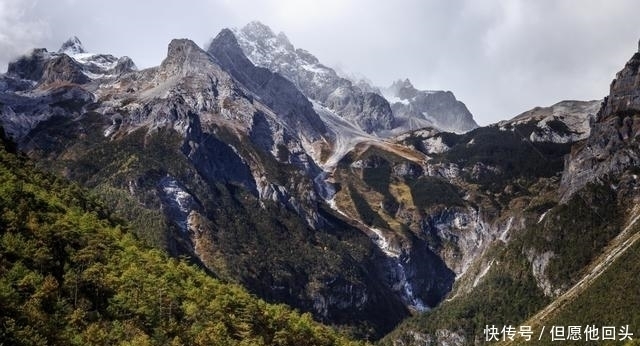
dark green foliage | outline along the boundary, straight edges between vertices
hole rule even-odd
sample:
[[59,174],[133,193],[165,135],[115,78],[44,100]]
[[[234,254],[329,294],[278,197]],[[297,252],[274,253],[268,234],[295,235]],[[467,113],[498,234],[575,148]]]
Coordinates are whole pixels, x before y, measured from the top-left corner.
[[[617,331],[620,326],[629,325],[629,332],[633,333],[634,342],[640,335],[640,282],[640,244],[636,243],[619,258],[589,287],[550,319],[543,323],[548,326],[557,325],[565,326],[574,325],[584,326],[589,325],[595,325],[599,328],[603,326],[615,326]],[[553,345],[558,343],[552,343],[548,338],[540,345]],[[634,231],[638,231],[637,226]]]
[[421,152],[426,152],[426,149],[422,141],[422,138],[412,133],[412,134],[407,137],[403,142],[405,145],[410,146]]
[[[39,125],[31,136],[33,149],[30,155],[36,158],[46,169],[64,174],[68,178],[94,189],[112,210],[116,210],[116,216],[130,222],[134,227],[136,234],[148,244],[161,248],[168,248],[168,241],[164,219],[160,209],[160,201],[156,192],[158,179],[168,173],[177,177],[195,177],[194,173],[190,172],[187,160],[179,150],[180,139],[176,133],[163,129],[158,129],[156,133],[148,135],[145,130],[139,130],[124,137],[113,140],[106,139],[100,131],[105,120],[99,113],[88,113],[76,122],[66,118],[53,118]],[[124,192],[134,188],[136,197]],[[194,178],[194,185],[199,182]],[[68,147],[69,143],[75,143]]]
[[553,119],[553,120],[547,122],[546,125],[553,131],[562,135],[569,135],[575,133],[575,132],[570,129],[566,124],[566,123],[557,119]]
[[362,176],[363,180],[366,184],[370,186],[376,191],[384,195],[389,195],[389,187],[391,176],[391,167],[390,163],[386,160],[382,158],[377,158],[377,166],[363,168]]
[[286,146],[287,145],[282,144],[278,144],[277,149],[277,156],[278,160],[282,162],[286,162],[289,158],[290,154],[290,152]]
[[372,164],[372,167],[365,167],[362,171],[362,180],[377,192],[383,195],[383,199],[382,206],[385,211],[392,215],[393,215],[398,208],[399,204],[389,190],[389,186],[392,178],[392,164],[386,158],[376,155],[372,155],[366,160]]
[[[542,177],[551,177],[563,170],[564,156],[569,153],[572,144],[564,144],[545,142],[531,142],[528,137],[537,128],[530,124],[517,125],[512,131],[503,131],[496,127],[487,127],[479,128],[461,135],[444,133],[440,134],[447,145],[451,146],[450,150],[442,154],[436,159],[446,162],[455,162],[465,172],[465,176],[468,181],[477,183],[493,191],[500,191],[511,181],[518,179],[534,181]],[[471,174],[470,169],[477,164],[489,166],[498,170],[489,169]]]
[[457,188],[450,183],[440,178],[427,176],[425,176],[410,182],[409,184],[413,201],[416,206],[417,207],[424,210],[432,206],[440,205],[449,206],[463,206],[463,201]]
[[328,328],[315,323],[308,314],[300,315],[281,305],[269,305],[248,294],[239,286],[221,283],[185,261],[170,258],[162,252],[146,247],[116,221],[109,218],[103,207],[80,189],[48,174],[40,173],[26,162],[0,148],[0,344],[7,345],[348,345],[352,343]]
[[355,207],[362,221],[369,226],[385,228],[389,228],[389,225],[372,209],[364,198],[353,186],[349,186],[349,193],[351,197]]
[[[123,190],[106,185],[100,185],[93,190],[107,206],[108,205],[113,212],[114,216],[128,223],[138,236],[148,244],[163,248],[168,242],[168,235],[165,231],[169,226],[160,208],[154,209],[147,208],[134,197]],[[152,200],[153,196],[148,199]]]
[[441,137],[443,143],[449,147],[452,147],[460,142],[462,138],[465,138],[461,135],[460,135],[453,133],[448,132],[444,132],[437,135],[437,136]]
[[539,252],[552,251],[555,255],[550,261],[548,268],[548,276],[554,284],[559,286],[573,284],[582,276],[581,270],[593,260],[602,250],[620,231],[622,217],[616,199],[616,193],[607,185],[597,185],[591,184],[572,197],[570,201],[555,208],[545,216],[545,222],[533,226],[532,232],[528,233],[526,237],[527,243]]

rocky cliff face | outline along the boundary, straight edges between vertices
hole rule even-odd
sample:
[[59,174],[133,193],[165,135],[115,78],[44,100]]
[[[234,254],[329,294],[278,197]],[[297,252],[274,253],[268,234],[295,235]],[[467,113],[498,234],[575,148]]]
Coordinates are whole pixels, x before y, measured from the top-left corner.
[[68,39],[68,40],[64,42],[58,51],[58,53],[63,53],[69,55],[74,55],[78,54],[87,53],[79,38],[75,36],[73,36]]
[[574,147],[571,154],[566,161],[560,189],[563,201],[567,200],[576,192],[591,182],[596,182],[608,176],[616,176],[628,169],[640,164],[640,144],[639,140],[640,128],[640,53],[635,53],[622,70],[618,72],[610,87],[610,94],[605,99],[600,110],[591,126],[590,135],[585,142]]
[[39,82],[44,85],[56,83],[64,83],[83,84],[88,82],[89,78],[83,73],[81,64],[65,54],[61,54],[61,55],[53,57],[45,63],[42,77]]
[[389,88],[383,89],[383,93],[390,102],[395,119],[394,129],[398,132],[405,132],[426,127],[434,127],[446,132],[463,133],[478,127],[471,114],[464,104],[456,99],[451,91],[423,91],[415,89],[409,79],[395,81]]
[[233,33],[229,29],[225,29],[216,36],[207,49],[208,53],[217,59],[218,64],[231,73],[233,77],[247,87],[252,92],[258,96],[263,103],[284,119],[288,126],[298,132],[310,142],[317,141],[323,136],[329,135],[324,124],[315,112],[311,103],[290,81],[278,74],[267,69],[253,65],[242,51]]

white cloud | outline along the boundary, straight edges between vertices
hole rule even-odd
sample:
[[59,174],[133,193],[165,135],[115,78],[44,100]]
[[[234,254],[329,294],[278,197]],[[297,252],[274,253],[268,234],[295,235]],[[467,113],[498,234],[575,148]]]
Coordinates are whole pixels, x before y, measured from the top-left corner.
[[48,37],[49,28],[48,24],[41,19],[32,17],[32,13],[37,2],[28,0],[0,0],[0,69],[5,70],[7,62],[16,57],[41,44]]

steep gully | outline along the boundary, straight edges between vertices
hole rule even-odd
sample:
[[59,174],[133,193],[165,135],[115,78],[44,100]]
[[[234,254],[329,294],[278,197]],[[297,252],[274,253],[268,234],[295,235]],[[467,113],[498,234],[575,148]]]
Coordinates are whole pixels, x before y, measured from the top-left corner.
[[406,264],[408,258],[402,249],[393,246],[390,237],[382,230],[367,225],[358,219],[348,215],[337,206],[334,199],[335,189],[326,179],[332,174],[340,160],[348,153],[361,144],[380,146],[413,162],[422,163],[426,157],[420,157],[416,154],[401,150],[393,144],[360,130],[357,126],[338,116],[328,109],[314,102],[314,108],[321,118],[336,135],[335,147],[331,156],[321,166],[322,172],[314,178],[316,188],[326,203],[336,212],[347,219],[352,221],[366,234],[370,237],[373,242],[386,256],[392,267],[397,269],[398,282],[394,287],[399,293],[402,299],[410,309],[421,312],[427,311],[429,307],[419,298],[415,296],[411,282],[408,278]]

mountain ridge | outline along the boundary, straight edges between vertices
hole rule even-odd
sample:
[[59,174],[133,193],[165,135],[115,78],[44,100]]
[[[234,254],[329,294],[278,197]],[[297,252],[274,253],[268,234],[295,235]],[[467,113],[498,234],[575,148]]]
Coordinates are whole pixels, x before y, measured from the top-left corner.
[[[456,132],[465,132],[478,126],[464,105],[457,101],[450,92],[435,92],[433,96],[423,97],[409,110],[397,104],[395,110],[391,108],[391,104],[372,86],[360,87],[358,83],[341,77],[331,68],[324,65],[308,51],[294,47],[283,33],[277,35],[267,26],[255,20],[242,28],[233,30],[246,56],[255,64],[280,73],[298,86],[305,95],[347,119],[356,122],[366,133],[376,133],[385,138],[390,133],[396,134],[416,128],[406,124],[409,119],[424,119],[423,112],[429,111],[433,112],[432,119],[437,119],[437,126]],[[412,111],[416,106],[418,110]]]

